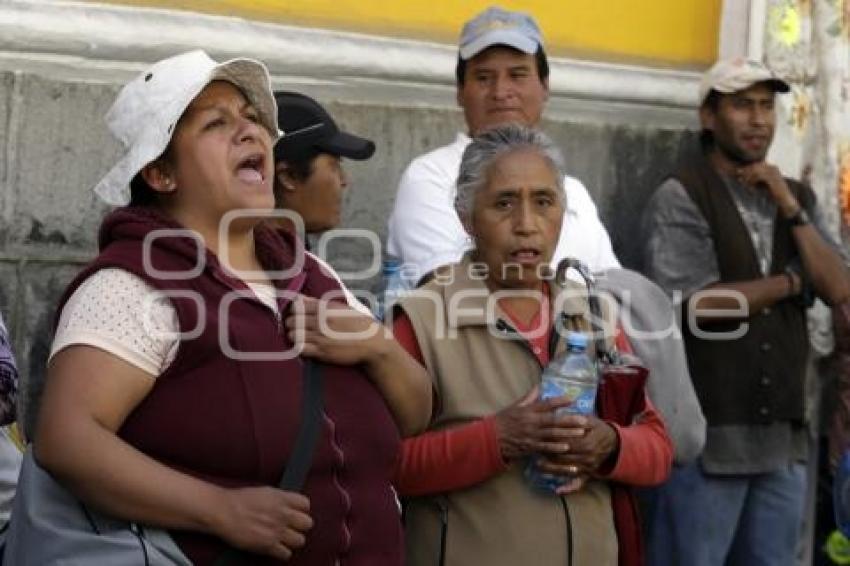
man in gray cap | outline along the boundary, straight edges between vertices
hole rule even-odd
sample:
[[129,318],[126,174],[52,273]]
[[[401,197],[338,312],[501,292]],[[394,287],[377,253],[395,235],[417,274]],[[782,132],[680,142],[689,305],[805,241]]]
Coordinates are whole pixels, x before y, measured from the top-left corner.
[[[456,181],[462,154],[472,136],[490,127],[510,122],[531,126],[538,125],[549,94],[548,82],[549,68],[540,31],[534,20],[526,14],[492,7],[480,13],[463,26],[456,70],[457,100],[463,110],[468,133],[458,133],[454,142],[415,158],[402,175],[388,229],[388,252],[404,261],[406,273],[413,273],[413,283],[420,281],[439,266],[456,262],[471,245],[453,206]],[[580,259],[595,271],[619,266],[606,231],[599,219],[596,207],[584,186],[577,179],[567,176],[565,180],[567,207],[559,242],[553,257],[553,264],[568,256]]]
[[789,91],[789,86],[760,63],[741,59],[720,61],[705,74],[700,89],[701,146],[655,192],[644,215],[646,274],[682,303],[684,335],[690,370],[708,425],[705,449],[698,462],[674,470],[669,482],[657,492],[648,527],[650,563],[664,566],[792,565],[803,511],[808,436],[804,422],[804,381],[809,353],[805,310],[815,295],[832,305],[850,298],[850,279],[836,243],[829,239],[812,190],[786,177],[766,157],[773,138],[776,120],[775,95]]

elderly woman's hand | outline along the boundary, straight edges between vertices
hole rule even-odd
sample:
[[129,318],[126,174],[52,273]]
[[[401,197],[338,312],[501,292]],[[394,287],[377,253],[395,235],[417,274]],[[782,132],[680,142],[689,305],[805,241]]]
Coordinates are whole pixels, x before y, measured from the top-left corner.
[[559,453],[567,448],[577,435],[584,434],[583,430],[561,427],[555,415],[556,409],[570,405],[570,401],[564,397],[538,400],[539,390],[536,386],[521,400],[496,414],[495,421],[502,458],[507,461],[523,458],[535,453]]
[[586,415],[570,415],[559,418],[557,424],[564,431],[571,431],[571,440],[557,450],[542,453],[543,457],[537,463],[543,471],[554,474],[578,477],[599,475],[602,469],[612,462],[619,450],[619,436],[612,426],[594,416]]

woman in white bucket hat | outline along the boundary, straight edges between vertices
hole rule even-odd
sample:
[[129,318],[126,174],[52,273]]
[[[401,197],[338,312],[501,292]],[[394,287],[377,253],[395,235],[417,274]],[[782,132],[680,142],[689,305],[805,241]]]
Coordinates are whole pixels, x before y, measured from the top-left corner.
[[[245,564],[402,564],[401,526],[390,482],[401,436],[423,429],[431,413],[431,388],[426,373],[390,338],[376,331],[376,322],[344,306],[340,288],[294,241],[285,240],[262,220],[274,207],[272,146],[279,134],[267,68],[255,60],[238,59],[219,64],[198,50],[158,62],[125,85],[107,116],[108,126],[128,151],[94,189],[109,203],[122,206],[105,218],[100,230],[100,255],[71,283],[61,302],[34,444],[35,458],[83,503],[121,519],[168,529],[181,551],[195,564],[214,564],[233,547],[253,554],[240,557]],[[304,452],[302,423],[307,420],[309,383],[323,383],[314,439]],[[307,461],[301,494],[276,487],[295,459]],[[305,356],[321,360],[321,381],[303,372]]]

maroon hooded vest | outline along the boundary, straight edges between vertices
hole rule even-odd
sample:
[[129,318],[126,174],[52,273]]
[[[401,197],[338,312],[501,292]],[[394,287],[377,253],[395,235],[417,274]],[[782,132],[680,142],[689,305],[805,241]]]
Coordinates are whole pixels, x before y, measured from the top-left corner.
[[[174,468],[222,486],[278,485],[301,422],[302,359],[239,360],[246,353],[279,353],[293,348],[275,315],[252,295],[243,282],[225,273],[216,256],[187,236],[156,237],[149,248],[148,264],[158,271],[145,270],[144,240],[153,230],[182,228],[153,209],[130,207],[116,210],[103,221],[100,234],[100,255],[72,282],[61,301],[58,313],[81,282],[101,268],[120,268],[135,274],[160,291],[181,294],[169,297],[177,313],[181,332],[198,331],[182,340],[175,359],[119,430],[120,437],[146,454]],[[403,557],[401,526],[391,482],[400,442],[396,425],[380,393],[360,368],[322,364],[324,409],[322,429],[303,493],[309,498],[314,525],[303,548],[295,552],[288,565],[402,565]],[[255,228],[257,256],[265,270],[282,270],[294,264],[294,243],[266,226]],[[316,297],[338,290],[338,284],[305,255],[303,268],[291,279],[273,281],[278,289]],[[221,540],[201,533],[173,531],[176,542],[196,565],[210,564],[227,548]],[[273,564],[278,562],[256,556],[250,564]],[[290,299],[278,298],[280,309],[285,314]],[[226,356],[221,344],[228,344],[238,355]],[[199,273],[190,273],[201,258],[203,266]],[[243,291],[245,296],[235,297],[233,291]],[[176,279],[168,277],[182,273],[186,276]]]

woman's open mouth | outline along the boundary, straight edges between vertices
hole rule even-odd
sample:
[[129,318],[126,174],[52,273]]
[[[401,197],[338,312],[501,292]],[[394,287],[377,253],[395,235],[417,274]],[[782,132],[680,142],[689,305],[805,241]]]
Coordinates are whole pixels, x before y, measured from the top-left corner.
[[264,169],[266,156],[261,152],[257,152],[248,156],[240,161],[237,167],[236,174],[241,181],[251,184],[262,184],[265,179]]

